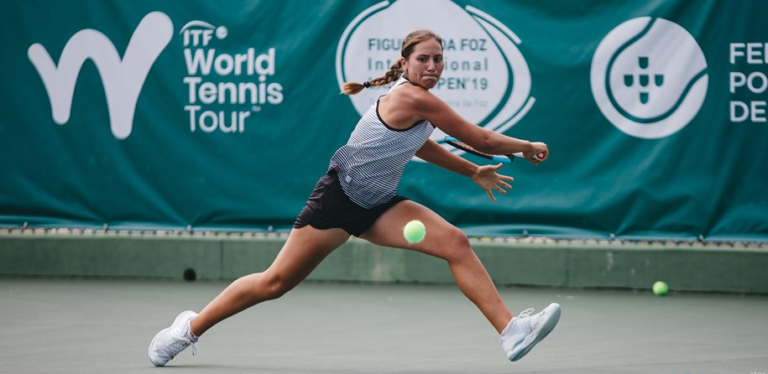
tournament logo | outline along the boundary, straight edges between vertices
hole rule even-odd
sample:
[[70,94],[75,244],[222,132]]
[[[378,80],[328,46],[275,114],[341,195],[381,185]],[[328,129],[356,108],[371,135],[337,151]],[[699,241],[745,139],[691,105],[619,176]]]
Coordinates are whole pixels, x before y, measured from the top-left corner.
[[169,17],[161,12],[153,12],[146,15],[140,22],[130,40],[122,59],[111,41],[101,32],[91,29],[84,29],[73,35],[64,47],[57,66],[43,45],[38,43],[31,45],[28,50],[28,57],[40,75],[50,99],[53,120],[61,126],[69,121],[76,82],[84,62],[89,59],[94,62],[103,82],[108,105],[111,131],[117,139],[125,139],[131,134],[136,105],[145,80],[154,62],[170,41],[173,35],[173,24]]
[[672,135],[687,125],[699,111],[705,98],[708,85],[707,64],[702,51],[694,38],[683,27],[662,18],[641,17],[623,23],[614,29],[605,37],[596,50],[591,66],[591,88],[598,107],[608,120],[621,131],[636,138],[657,139]]
[[284,98],[283,87],[281,83],[274,81],[276,72],[276,50],[273,46],[264,51],[251,47],[244,48],[239,44],[237,49],[218,47],[231,33],[225,25],[216,26],[201,20],[193,20],[184,25],[179,33],[182,37],[184,58],[187,75],[183,79],[183,83],[187,85],[188,99],[184,109],[188,114],[190,132],[199,134],[220,133],[240,134],[245,132],[248,124],[253,125],[255,115],[262,112],[263,107],[282,104]]
[[[186,73],[182,83],[186,86],[187,101],[183,107],[189,119],[189,131],[193,133],[245,133],[247,124],[255,122],[251,114],[261,113],[263,107],[282,104],[284,97],[282,84],[273,80],[276,73],[276,49],[272,46],[265,51],[239,46],[239,51],[228,48],[217,50],[215,45],[228,37],[231,31],[224,25],[215,26],[202,20],[194,20],[185,24],[180,30]],[[132,35],[122,59],[109,37],[96,30],[84,29],[72,36],[64,47],[57,65],[43,44],[35,43],[28,48],[28,56],[41,78],[49,97],[54,121],[61,126],[69,121],[76,83],[83,65],[89,59],[94,62],[103,82],[109,111],[110,127],[115,139],[126,139],[131,135],[138,99],[150,70],[159,56],[171,41],[174,35],[173,24],[170,18],[162,12],[151,12],[143,18]]]
[[[347,81],[363,82],[383,75],[399,57],[403,38],[408,32],[422,28],[433,30],[443,38],[444,56],[444,71],[436,87],[431,90],[461,115],[477,125],[496,132],[504,132],[525,116],[536,100],[530,96],[531,80],[529,68],[518,47],[522,42],[509,28],[488,14],[471,6],[461,7],[448,0],[399,0],[395,2],[383,1],[363,11],[348,25],[338,44],[336,62],[337,77],[340,88]],[[349,97],[355,108],[361,116],[390,87],[373,87]],[[437,128],[431,138],[442,143],[445,134]]]

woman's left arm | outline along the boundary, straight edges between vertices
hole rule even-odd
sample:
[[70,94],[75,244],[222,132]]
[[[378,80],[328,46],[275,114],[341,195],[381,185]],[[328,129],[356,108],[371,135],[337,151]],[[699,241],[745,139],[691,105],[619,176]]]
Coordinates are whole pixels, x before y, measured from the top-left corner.
[[513,181],[513,177],[497,174],[496,171],[500,169],[503,164],[479,166],[464,159],[452,153],[441,146],[434,141],[430,139],[416,152],[416,156],[426,161],[445,169],[470,178],[488,194],[492,201],[496,201],[492,191],[495,190],[502,194],[506,194],[505,189],[511,189],[511,186],[504,181]]
[[429,139],[416,153],[416,156],[428,162],[445,169],[470,178],[477,173],[479,166],[460,157],[452,153],[438,144],[433,140]]

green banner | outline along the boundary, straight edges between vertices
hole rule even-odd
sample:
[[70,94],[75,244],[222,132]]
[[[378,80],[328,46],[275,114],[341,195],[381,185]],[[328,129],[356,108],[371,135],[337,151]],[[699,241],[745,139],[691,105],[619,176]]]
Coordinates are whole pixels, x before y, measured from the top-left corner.
[[[18,0],[3,4],[0,64],[5,72],[0,93],[0,226],[87,227],[244,229],[289,228],[336,149],[345,143],[360,116],[386,88],[369,89],[353,97],[338,94],[343,81],[361,81],[381,75],[398,57],[401,40],[413,28],[432,28],[444,38],[445,72],[433,92],[474,124],[515,137],[548,143],[551,158],[539,167],[517,161],[501,171],[516,178],[512,192],[492,203],[470,180],[414,159],[407,167],[398,193],[430,207],[471,235],[540,235],[570,237],[670,238],[728,240],[765,240],[768,236],[768,157],[761,152],[768,139],[766,92],[768,88],[768,32],[759,20],[768,7],[763,1],[550,1],[534,2],[421,0],[361,1],[132,1],[77,0],[62,2]],[[432,138],[439,141],[445,134],[437,129]],[[479,164],[482,159],[461,155]]]

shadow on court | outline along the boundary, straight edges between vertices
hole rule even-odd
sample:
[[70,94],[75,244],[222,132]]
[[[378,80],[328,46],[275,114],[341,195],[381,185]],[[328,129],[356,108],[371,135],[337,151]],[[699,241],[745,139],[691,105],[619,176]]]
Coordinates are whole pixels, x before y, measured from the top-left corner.
[[192,283],[122,280],[0,279],[0,373],[232,373],[665,373],[718,373],[737,374],[768,373],[767,337],[768,297],[706,294],[674,294],[659,298],[648,292],[515,288],[501,288],[502,295],[515,314],[529,306],[539,310],[554,301],[564,306],[560,326],[525,358],[515,364],[506,360],[493,328],[455,286],[304,283],[282,298],[253,308],[220,324],[201,337],[195,357],[190,347],[164,368],[154,368],[147,358],[148,343],[157,331],[168,326],[178,313],[186,309],[198,310],[228,284],[221,282],[196,282]]

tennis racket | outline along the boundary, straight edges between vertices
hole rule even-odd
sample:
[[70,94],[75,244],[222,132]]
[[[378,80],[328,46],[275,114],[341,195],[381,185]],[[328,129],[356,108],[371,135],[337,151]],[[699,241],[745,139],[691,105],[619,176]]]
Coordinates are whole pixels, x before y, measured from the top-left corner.
[[[476,150],[467,144],[462,142],[456,138],[450,136],[446,136],[444,140],[447,144],[471,154],[493,161],[507,163],[511,163],[516,157],[520,158],[524,158],[523,152],[518,152],[513,154],[507,155],[494,155],[481,152]],[[539,159],[543,159],[544,154],[540,154],[536,156]]]

